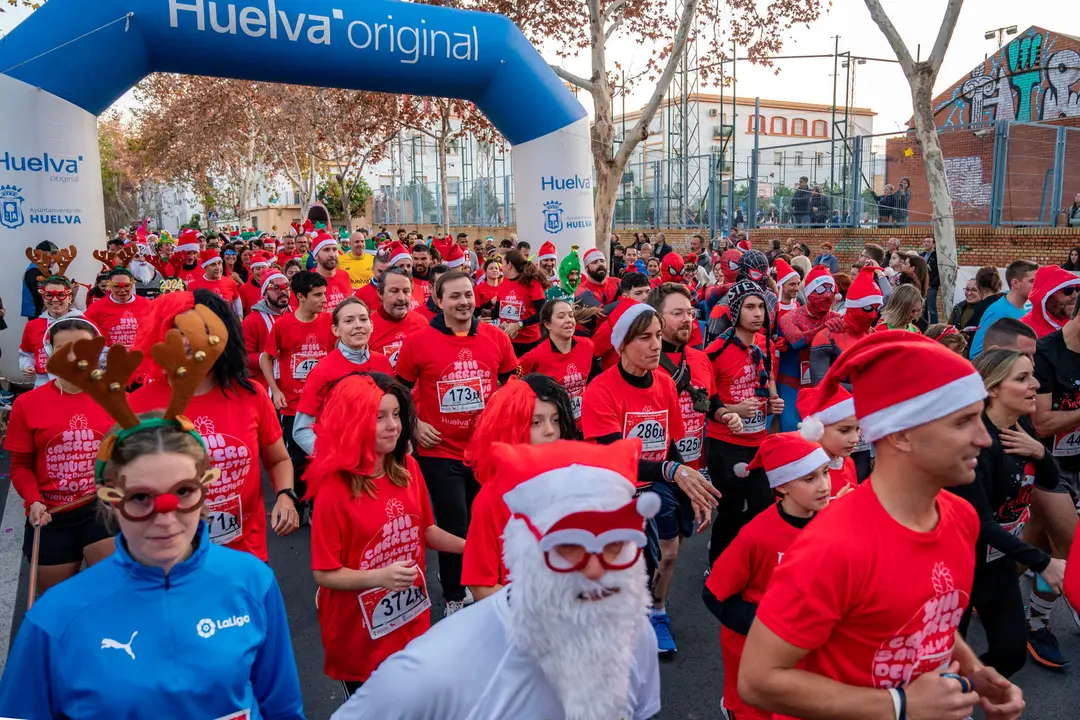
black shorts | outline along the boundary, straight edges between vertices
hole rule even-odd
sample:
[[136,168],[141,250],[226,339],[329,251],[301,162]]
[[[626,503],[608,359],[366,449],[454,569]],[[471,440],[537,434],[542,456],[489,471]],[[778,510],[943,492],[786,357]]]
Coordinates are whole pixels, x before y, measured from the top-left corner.
[[[54,515],[49,523],[41,529],[39,548],[39,566],[52,566],[83,562],[83,548],[96,542],[113,537],[115,533],[106,527],[97,515],[97,500],[72,510]],[[27,561],[31,561],[33,544],[34,529],[27,518],[24,531],[23,551]]]
[[689,499],[679,487],[662,482],[652,484],[651,491],[659,495],[661,500],[660,510],[654,518],[660,540],[672,540],[681,536],[687,538],[693,536],[694,524],[694,514],[693,507]]

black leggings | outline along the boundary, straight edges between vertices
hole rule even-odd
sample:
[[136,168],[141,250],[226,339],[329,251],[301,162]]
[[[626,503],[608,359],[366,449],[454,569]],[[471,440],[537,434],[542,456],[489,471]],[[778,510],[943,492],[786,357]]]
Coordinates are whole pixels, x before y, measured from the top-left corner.
[[775,499],[764,471],[760,469],[751,470],[749,477],[738,477],[733,470],[737,463],[750,463],[757,451],[757,447],[736,445],[710,438],[707,454],[707,466],[712,483],[723,495],[718,501],[717,516],[712,525],[709,558],[710,567],[726,547],[734,540],[740,529],[758,514],[772,505]]
[[[466,536],[470,520],[472,503],[480,487],[469,468],[461,460],[429,457],[418,457],[418,462],[425,479],[437,525],[447,532],[462,538]],[[462,602],[465,598],[465,587],[461,584],[462,554],[439,552],[439,573],[444,600]]]
[[295,416],[281,415],[281,422],[285,447],[292,462],[294,478],[294,490],[299,498],[304,498],[306,491],[306,484],[302,479],[307,463],[307,454],[293,439],[293,431]]
[[1018,672],[1024,665],[1027,655],[1027,628],[1023,601],[1015,562],[1005,556],[977,567],[970,603],[963,616],[959,628],[961,634],[966,637],[971,618],[973,608],[977,611],[988,641],[988,650],[979,658],[984,664],[993,667],[1006,678]]

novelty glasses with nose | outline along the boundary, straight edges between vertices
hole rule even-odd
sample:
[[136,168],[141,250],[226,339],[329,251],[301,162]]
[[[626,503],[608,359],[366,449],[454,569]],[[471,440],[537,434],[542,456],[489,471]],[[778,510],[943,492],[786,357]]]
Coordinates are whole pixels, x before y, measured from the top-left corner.
[[220,477],[220,469],[212,468],[199,477],[179,481],[162,494],[137,485],[121,489],[113,487],[104,487],[99,489],[98,494],[103,501],[113,504],[123,517],[132,522],[140,522],[152,519],[155,515],[173,512],[188,513],[199,510],[204,504],[208,486]]

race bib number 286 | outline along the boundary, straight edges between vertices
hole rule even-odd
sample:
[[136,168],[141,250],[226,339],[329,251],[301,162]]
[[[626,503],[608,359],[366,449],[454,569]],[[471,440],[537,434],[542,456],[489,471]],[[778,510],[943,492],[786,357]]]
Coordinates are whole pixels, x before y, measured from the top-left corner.
[[640,438],[643,443],[643,452],[666,451],[668,444],[667,437],[668,415],[667,410],[659,411],[627,412],[624,419],[624,436],[629,439],[634,438]]

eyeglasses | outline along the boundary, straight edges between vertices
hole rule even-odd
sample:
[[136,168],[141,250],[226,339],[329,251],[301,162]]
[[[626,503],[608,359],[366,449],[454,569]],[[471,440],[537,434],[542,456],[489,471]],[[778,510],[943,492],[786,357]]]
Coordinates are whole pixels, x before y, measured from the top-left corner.
[[133,287],[134,283],[125,281],[109,280],[109,286],[111,289],[120,290],[127,289]]
[[285,292],[289,290],[290,286],[288,282],[272,282],[267,288],[276,290],[280,292]]
[[69,298],[71,294],[69,290],[46,290],[42,292],[45,300],[60,300]]
[[591,557],[595,556],[606,570],[624,570],[634,566],[641,554],[641,548],[630,540],[607,543],[601,552],[595,554],[583,546],[565,544],[556,546],[545,553],[545,561],[550,569],[559,573],[567,573],[581,570],[587,565]]
[[175,512],[189,513],[198,510],[205,500],[206,487],[198,477],[178,482],[165,493],[155,493],[137,487],[125,490],[123,496],[114,503],[121,515],[130,521],[139,522],[151,519],[154,515]]

